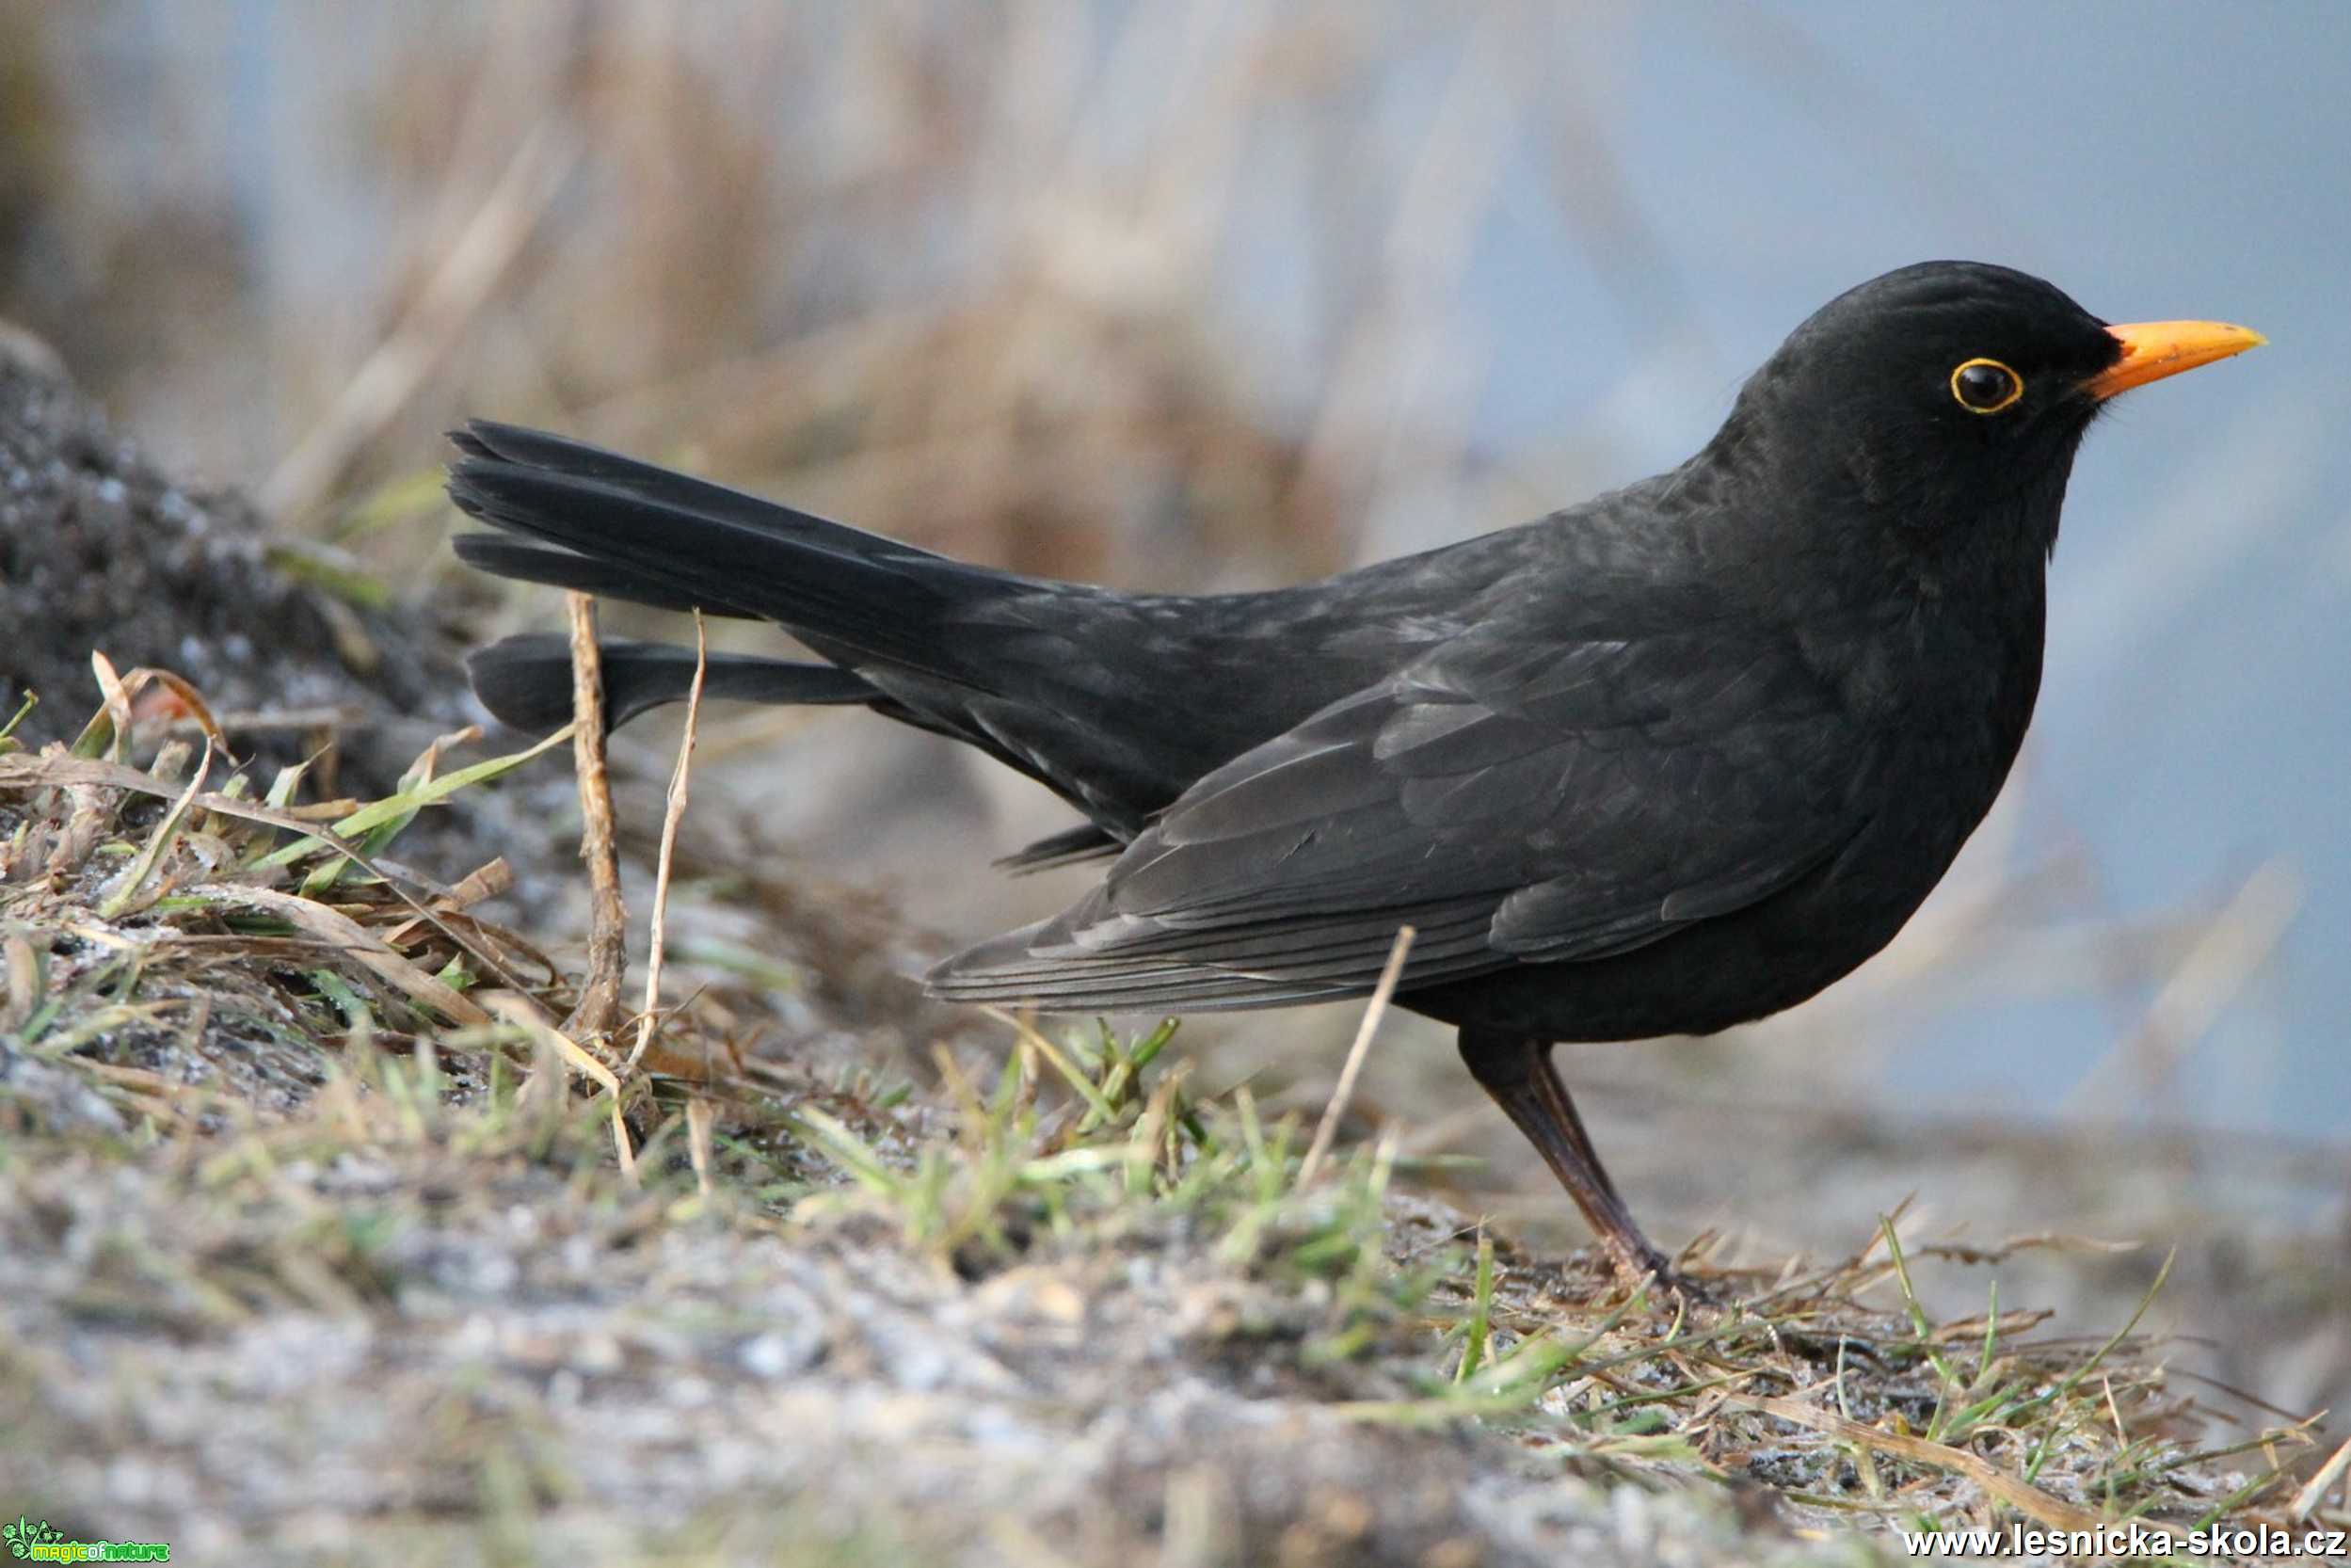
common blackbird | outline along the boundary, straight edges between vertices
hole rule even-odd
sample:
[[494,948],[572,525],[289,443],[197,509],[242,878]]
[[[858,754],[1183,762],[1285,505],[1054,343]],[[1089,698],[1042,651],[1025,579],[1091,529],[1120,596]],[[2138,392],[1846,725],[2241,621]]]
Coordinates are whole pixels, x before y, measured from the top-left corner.
[[[758,702],[854,704],[968,744],[1052,789],[1087,820],[1011,857],[1016,867],[1104,856],[1102,879],[1065,913],[965,950],[927,977],[939,997],[1081,1012],[1243,1009],[1360,997],[1371,991],[1402,925],[1415,928],[1396,1000],[1455,1027],[1466,1067],[1541,1152],[1625,1274],[1671,1276],[1605,1172],[1550,1058],[1554,1043],[1710,1032],[1790,1007],[1846,974],[1895,936],[1991,806],[2025,732],[2042,669],[2046,565],[2077,444],[2110,396],[2263,343],[2247,328],[2196,320],[2109,327],[2048,282],[1998,265],[1939,261],[1902,268],[1842,294],[1796,329],[1743,388],[1715,438],[1681,467],[1530,522],[1296,587],[1215,596],[1134,596],[973,566],[548,434],[478,421],[457,434],[448,489],[459,507],[504,531],[459,538],[459,555],[493,573],[639,602],[776,621],[824,661],[713,657],[707,692]],[[474,685],[490,712],[519,727],[553,727],[569,714],[570,670],[561,639],[504,640],[473,656]],[[686,695],[695,658],[677,647],[611,643],[602,653],[613,722]]]

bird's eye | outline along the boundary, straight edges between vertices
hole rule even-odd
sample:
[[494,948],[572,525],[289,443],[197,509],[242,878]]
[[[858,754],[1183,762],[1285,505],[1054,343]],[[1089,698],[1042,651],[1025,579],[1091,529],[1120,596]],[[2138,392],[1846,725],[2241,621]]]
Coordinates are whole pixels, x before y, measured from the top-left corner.
[[2024,392],[2021,377],[2006,364],[1989,358],[1975,358],[1961,363],[1952,373],[1950,384],[1954,397],[1961,407],[1975,414],[1998,413],[2017,402]]

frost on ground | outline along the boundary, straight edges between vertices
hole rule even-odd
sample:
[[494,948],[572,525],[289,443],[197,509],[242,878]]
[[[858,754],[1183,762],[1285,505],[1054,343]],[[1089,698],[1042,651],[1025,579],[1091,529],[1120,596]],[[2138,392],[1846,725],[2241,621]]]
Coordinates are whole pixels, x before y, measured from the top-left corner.
[[[745,1199],[696,1200],[689,1182],[631,1194],[609,1174],[598,1128],[511,1128],[469,1156],[426,1128],[364,1139],[361,1096],[336,1093],[299,1140],[256,1131],[221,1146],[164,1144],[130,1160],[88,1148],[11,1165],[0,1281],[12,1350],[0,1381],[15,1489],[83,1536],[171,1540],[189,1560],[978,1562],[1386,1562],[1418,1564],[1649,1561],[1661,1544],[1689,1562],[1824,1560],[1732,1493],[1710,1487],[1617,1491],[1466,1422],[1384,1421],[1349,1411],[1351,1400],[1415,1400],[1426,1350],[1402,1333],[1375,1351],[1318,1364],[1314,1354],[1349,1315],[1328,1285],[1262,1277],[1176,1217],[969,1277],[857,1210],[784,1227]],[[552,1159],[525,1152],[536,1131],[552,1137]]]

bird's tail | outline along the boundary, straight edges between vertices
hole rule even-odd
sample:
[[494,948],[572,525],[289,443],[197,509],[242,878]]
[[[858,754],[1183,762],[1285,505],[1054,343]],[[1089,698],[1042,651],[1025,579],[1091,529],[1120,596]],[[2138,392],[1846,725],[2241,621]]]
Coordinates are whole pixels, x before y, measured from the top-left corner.
[[[475,692],[494,717],[518,729],[546,732],[566,724],[573,713],[573,669],[568,639],[552,633],[514,636],[475,651],[467,661]],[[882,695],[854,672],[834,665],[731,653],[712,653],[708,656],[704,687],[706,696],[772,704],[856,704],[874,701]],[[696,650],[679,646],[606,639],[600,644],[606,724],[615,728],[652,708],[688,698],[696,664]]]
[[[541,432],[477,420],[451,436],[460,454],[448,472],[449,494],[460,509],[518,537],[474,536],[457,541],[460,557],[493,573],[660,606],[769,619],[787,627],[828,659],[969,680],[938,627],[958,610],[1026,585],[1025,580],[962,563],[713,484]],[[846,695],[764,700],[863,700]]]

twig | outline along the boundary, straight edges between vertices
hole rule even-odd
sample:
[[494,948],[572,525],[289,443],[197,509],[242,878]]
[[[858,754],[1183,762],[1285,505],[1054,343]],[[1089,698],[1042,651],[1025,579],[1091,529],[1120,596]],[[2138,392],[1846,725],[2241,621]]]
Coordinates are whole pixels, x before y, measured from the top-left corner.
[[1390,954],[1368,1002],[1337,1082],[1300,1171],[1298,1185],[1302,1188],[1310,1183],[1333,1144],[1372,1038],[1397,985],[1416,931],[1410,924],[1399,927]]
[[690,1160],[695,1173],[699,1195],[707,1201],[712,1194],[712,1172],[713,1161],[713,1108],[711,1100],[699,1094],[688,1098],[686,1110]]
[[216,904],[256,910],[289,922],[334,945],[395,987],[414,1002],[460,1026],[487,1025],[491,1019],[479,1003],[441,981],[332,906],[278,889],[220,881],[188,888],[188,894]]
[[2092,1530],[2102,1523],[2099,1515],[2007,1474],[1971,1451],[1850,1421],[1792,1397],[1735,1395],[1724,1401],[1729,1408],[1752,1410],[1859,1447],[1863,1447],[1963,1476],[1994,1497],[2050,1529]]
[[2290,1516],[2297,1520],[2307,1519],[2316,1510],[2328,1489],[2343,1480],[2347,1471],[2351,1471],[2351,1440],[2346,1440],[2312,1476],[2293,1500],[2289,1508]]
[[688,801],[690,767],[696,744],[699,710],[707,668],[707,634],[702,613],[696,609],[696,664],[688,697],[683,734],[669,787],[657,860],[657,872],[650,925],[648,965],[636,1040],[620,1072],[624,1079],[634,1070],[650,1045],[658,1025],[661,973],[664,955],[666,908],[677,833]]
[[608,1037],[618,1021],[626,962],[626,920],[615,841],[614,816],[605,746],[605,722],[593,597],[575,592],[567,595],[573,672],[575,768],[583,814],[582,856],[588,868],[591,888],[588,973],[578,1004],[564,1025],[564,1032],[576,1038]]
[[[354,705],[324,705],[300,708],[225,711],[216,715],[219,731],[226,734],[255,734],[354,728],[367,721],[365,712]],[[193,715],[171,722],[168,732],[175,735],[203,732],[203,720]]]
[[[609,1125],[622,1178],[632,1188],[638,1185],[635,1157],[621,1107],[620,1080],[612,1071],[564,1031],[548,1024],[527,997],[516,992],[491,992],[484,999],[494,1016],[521,1030],[536,1042],[543,1059],[566,1064],[596,1083],[608,1096]],[[539,1088],[550,1080],[536,1073],[524,1093],[561,1093],[560,1087]],[[560,1073],[553,1080],[560,1083]]]

